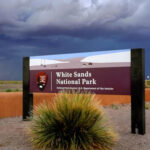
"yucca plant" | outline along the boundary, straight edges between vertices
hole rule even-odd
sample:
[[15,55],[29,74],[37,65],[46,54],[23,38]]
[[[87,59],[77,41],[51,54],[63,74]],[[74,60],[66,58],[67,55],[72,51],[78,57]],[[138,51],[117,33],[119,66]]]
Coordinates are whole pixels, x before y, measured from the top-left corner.
[[52,103],[47,103],[45,102],[36,107],[35,111],[35,115],[32,121],[30,128],[31,141],[34,147],[42,149],[57,150],[110,150],[116,141],[116,133],[112,129],[106,122],[103,112],[95,98],[94,94],[87,94],[81,93],[81,94],[73,92],[72,94],[63,92],[56,95]]

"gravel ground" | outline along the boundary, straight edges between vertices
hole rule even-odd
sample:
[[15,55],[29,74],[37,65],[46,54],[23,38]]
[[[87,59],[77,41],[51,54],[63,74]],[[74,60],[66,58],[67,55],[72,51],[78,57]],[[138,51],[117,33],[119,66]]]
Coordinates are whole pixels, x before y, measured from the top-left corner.
[[[113,150],[150,150],[150,107],[146,112],[146,135],[142,136],[143,135],[139,135],[131,134],[130,131],[130,105],[112,105],[114,106],[105,107],[104,109],[111,122],[114,126],[115,130],[118,132],[119,136],[119,140],[116,146]],[[28,121],[22,121],[22,117],[15,117],[17,118],[12,118],[0,119],[0,150],[34,150],[30,144],[26,129],[29,123]]]
[[[130,114],[131,110],[130,105],[126,105],[122,106],[121,105],[113,109],[109,107],[105,108],[105,111],[107,115],[110,119],[112,124],[113,124],[115,129],[117,132],[119,136],[119,140],[116,146],[113,150],[150,150],[150,107],[147,111],[146,109],[146,133],[145,135],[131,134],[131,116]],[[147,104],[150,106],[150,103]]]

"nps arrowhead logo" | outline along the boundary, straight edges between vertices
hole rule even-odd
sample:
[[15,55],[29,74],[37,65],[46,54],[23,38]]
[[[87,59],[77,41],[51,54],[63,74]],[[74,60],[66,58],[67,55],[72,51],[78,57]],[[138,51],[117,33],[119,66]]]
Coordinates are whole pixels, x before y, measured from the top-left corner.
[[47,74],[43,72],[38,72],[40,73],[36,74],[36,82],[40,90],[43,90],[45,87],[47,82],[48,76]]

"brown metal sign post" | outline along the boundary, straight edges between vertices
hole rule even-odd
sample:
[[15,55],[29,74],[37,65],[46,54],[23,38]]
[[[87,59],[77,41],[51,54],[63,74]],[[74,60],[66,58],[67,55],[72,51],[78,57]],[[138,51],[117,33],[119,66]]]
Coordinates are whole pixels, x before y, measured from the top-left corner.
[[[130,71],[131,89],[130,94],[131,92],[131,133],[136,133],[144,135],[145,133],[145,75],[144,56],[144,49],[131,49],[131,62]],[[27,118],[31,116],[31,112],[33,111],[33,95],[34,94],[30,93],[30,58],[28,57],[24,57],[23,60],[23,120],[27,120]],[[123,76],[126,77],[126,76],[127,75]]]

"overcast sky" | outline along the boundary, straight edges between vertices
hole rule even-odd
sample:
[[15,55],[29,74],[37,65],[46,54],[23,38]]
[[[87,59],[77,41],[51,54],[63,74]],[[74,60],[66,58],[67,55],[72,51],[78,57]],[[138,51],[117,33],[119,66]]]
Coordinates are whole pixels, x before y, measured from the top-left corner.
[[146,75],[150,75],[150,60],[148,60],[150,53],[150,15],[149,11],[150,5],[150,0],[0,0],[0,80],[18,80],[22,79],[22,57],[28,56],[65,53],[80,52],[120,49],[137,48],[146,48]]

